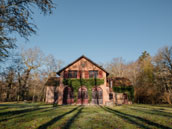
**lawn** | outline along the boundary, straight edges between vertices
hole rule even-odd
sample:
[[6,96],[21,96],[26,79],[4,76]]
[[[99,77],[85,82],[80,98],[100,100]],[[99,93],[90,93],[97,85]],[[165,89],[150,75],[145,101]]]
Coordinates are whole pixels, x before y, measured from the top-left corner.
[[104,106],[72,106],[68,105],[64,106],[58,106],[54,107],[50,105],[38,103],[0,103],[0,129],[70,129],[127,129],[137,129],[141,128],[146,129],[172,129],[172,105],[137,105],[139,104],[108,107]]

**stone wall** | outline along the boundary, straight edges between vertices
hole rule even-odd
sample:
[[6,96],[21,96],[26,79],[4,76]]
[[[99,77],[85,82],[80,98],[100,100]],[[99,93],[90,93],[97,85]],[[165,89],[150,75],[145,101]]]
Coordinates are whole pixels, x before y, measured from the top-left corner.
[[53,86],[47,86],[46,89],[46,103],[54,103],[54,98],[55,96],[54,95],[55,87]]

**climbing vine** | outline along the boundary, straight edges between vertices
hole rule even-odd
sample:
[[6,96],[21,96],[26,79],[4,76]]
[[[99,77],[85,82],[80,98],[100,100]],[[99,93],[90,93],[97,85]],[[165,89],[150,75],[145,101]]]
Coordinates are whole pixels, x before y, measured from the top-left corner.
[[76,97],[78,93],[79,88],[81,88],[81,86],[85,86],[87,88],[89,101],[91,101],[92,96],[91,92],[92,94],[92,87],[97,86],[104,84],[104,79],[64,79],[63,82],[64,85],[67,85],[73,88],[74,91],[75,101],[77,101],[77,97]]
[[131,99],[133,102],[134,98],[134,90],[133,86],[113,86],[113,91],[119,93],[123,93],[127,94],[127,95],[130,101]]

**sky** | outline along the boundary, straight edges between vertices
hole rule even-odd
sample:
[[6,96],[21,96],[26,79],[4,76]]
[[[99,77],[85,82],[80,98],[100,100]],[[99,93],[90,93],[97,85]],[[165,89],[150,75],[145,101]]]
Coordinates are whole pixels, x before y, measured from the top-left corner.
[[142,52],[146,50],[148,52],[153,56],[157,53],[158,49],[164,46],[172,46],[172,0],[53,0],[56,4],[56,9],[54,10],[52,15],[45,16],[40,14],[40,12],[35,8],[34,21],[38,28],[37,34],[30,37],[30,40],[26,42],[19,37],[17,43],[23,45],[27,47],[32,47],[36,46],[40,48],[46,55],[51,54],[58,59],[62,60],[67,64],[73,61],[82,55],[84,55],[91,59],[97,63],[105,63],[110,62],[113,58],[118,57],[122,57],[126,62],[135,61],[140,56]]

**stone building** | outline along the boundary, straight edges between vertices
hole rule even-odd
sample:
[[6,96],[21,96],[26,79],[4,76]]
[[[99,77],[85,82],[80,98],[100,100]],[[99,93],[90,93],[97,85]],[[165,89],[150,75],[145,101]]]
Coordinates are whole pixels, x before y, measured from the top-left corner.
[[[133,87],[130,80],[128,78],[122,77],[112,77],[114,78],[110,77],[112,78],[108,78],[109,86],[109,97],[110,101],[117,105],[126,104],[132,104],[132,102],[129,98],[129,97],[132,98],[134,97],[134,91]],[[122,89],[123,91],[114,92],[114,87],[117,90]],[[130,93],[130,97],[129,94],[126,94],[129,92]],[[131,96],[132,94],[133,96]]]
[[109,82],[107,78],[109,74],[106,70],[88,58],[84,56],[81,56],[76,60],[57,72],[58,76],[60,77],[53,77],[49,78],[45,85],[46,85],[46,102],[49,103],[56,103],[60,105],[65,104],[100,104],[104,105],[112,102],[113,104],[114,97],[118,97],[118,95],[114,96],[112,89],[110,85],[111,85],[110,80]]

